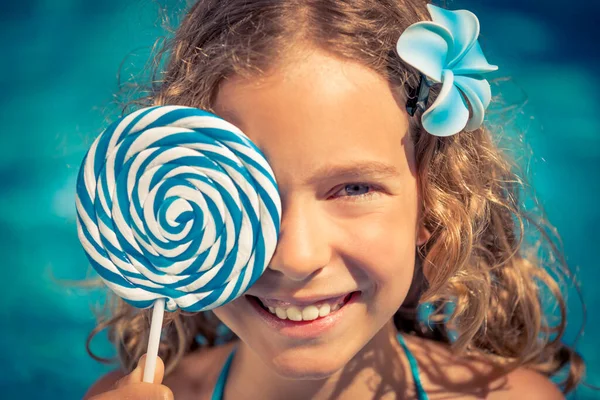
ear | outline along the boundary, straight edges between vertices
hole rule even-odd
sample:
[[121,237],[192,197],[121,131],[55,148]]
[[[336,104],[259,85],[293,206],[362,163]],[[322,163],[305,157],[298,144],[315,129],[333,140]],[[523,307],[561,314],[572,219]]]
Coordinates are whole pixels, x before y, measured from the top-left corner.
[[416,236],[416,243],[419,247],[420,246],[424,244],[428,241],[431,236],[431,234],[428,230],[423,224],[419,224],[419,225]]

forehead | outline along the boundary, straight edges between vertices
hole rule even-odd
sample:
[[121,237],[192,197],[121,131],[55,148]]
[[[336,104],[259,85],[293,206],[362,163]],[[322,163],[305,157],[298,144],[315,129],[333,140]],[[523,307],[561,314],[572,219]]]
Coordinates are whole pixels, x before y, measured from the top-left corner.
[[214,108],[217,114],[237,126],[257,144],[265,154],[273,167],[279,181],[290,173],[297,180],[313,171],[337,164],[346,164],[352,160],[393,164],[399,171],[412,169],[412,147],[407,135],[408,122],[407,115],[399,101],[399,97],[384,78],[373,71],[357,63],[343,60],[319,51],[310,51],[303,54],[265,76],[255,80],[236,77],[226,80],[219,89]]

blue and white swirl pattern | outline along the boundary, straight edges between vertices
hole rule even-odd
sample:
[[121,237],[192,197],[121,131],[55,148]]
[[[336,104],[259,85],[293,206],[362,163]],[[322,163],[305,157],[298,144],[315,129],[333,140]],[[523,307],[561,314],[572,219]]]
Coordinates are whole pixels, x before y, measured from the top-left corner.
[[139,110],[114,123],[96,139],[84,159],[78,176],[76,201],[78,236],[93,267],[112,290],[127,302],[139,308],[151,307],[156,299],[166,298],[166,310],[204,311],[220,306],[242,295],[263,273],[275,250],[281,218],[281,202],[273,172],[260,150],[235,126],[209,112],[194,108],[175,106],[159,106]]

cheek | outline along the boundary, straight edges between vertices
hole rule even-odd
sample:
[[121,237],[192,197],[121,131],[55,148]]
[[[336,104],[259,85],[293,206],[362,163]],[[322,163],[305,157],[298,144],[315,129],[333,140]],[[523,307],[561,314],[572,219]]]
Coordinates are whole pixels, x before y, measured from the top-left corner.
[[401,222],[396,223],[388,218],[383,218],[363,227],[353,240],[352,253],[352,258],[360,265],[369,278],[379,286],[400,282],[411,282],[415,259],[415,251],[416,245],[414,237],[414,230],[412,226],[407,226]]
[[344,240],[338,244],[344,247],[342,251],[358,262],[376,280],[388,279],[393,275],[402,274],[406,271],[411,273],[414,267],[416,243],[415,234],[416,214],[403,207],[394,207],[390,211],[373,214],[363,219],[357,229],[341,229],[346,232],[343,236]]
[[338,243],[340,253],[345,255],[347,265],[364,280],[369,289],[374,291],[375,299],[384,299],[391,310],[400,306],[409,290],[414,270],[416,253],[416,201],[398,202],[392,207],[380,213],[370,215],[361,221],[360,228],[351,230],[342,228],[344,239]]
[[222,306],[212,310],[216,317],[237,335],[240,336],[241,333],[250,331],[247,319],[243,317],[252,311],[248,309],[243,295],[233,301]]

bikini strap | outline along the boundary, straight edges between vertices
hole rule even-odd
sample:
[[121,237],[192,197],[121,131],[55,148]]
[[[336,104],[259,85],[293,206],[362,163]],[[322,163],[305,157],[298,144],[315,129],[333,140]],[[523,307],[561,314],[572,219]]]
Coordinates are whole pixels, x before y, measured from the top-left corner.
[[225,384],[227,379],[230,367],[235,351],[234,348],[230,353],[223,367],[219,376],[211,397],[211,400],[221,400],[223,397]]
[[417,361],[411,352],[408,348],[402,335],[398,332],[397,337],[398,341],[402,347],[409,362],[410,367],[418,397],[419,400],[428,400],[428,397],[424,389],[420,378]]

